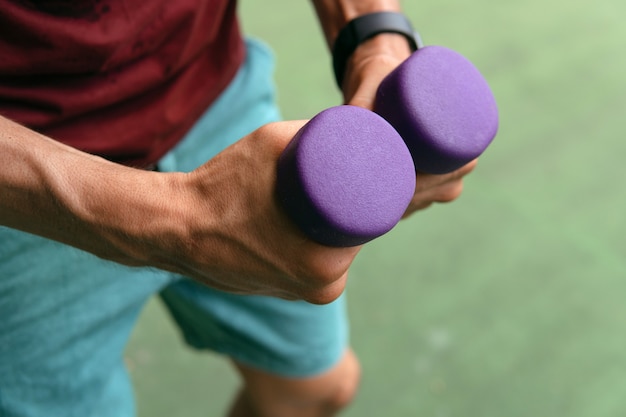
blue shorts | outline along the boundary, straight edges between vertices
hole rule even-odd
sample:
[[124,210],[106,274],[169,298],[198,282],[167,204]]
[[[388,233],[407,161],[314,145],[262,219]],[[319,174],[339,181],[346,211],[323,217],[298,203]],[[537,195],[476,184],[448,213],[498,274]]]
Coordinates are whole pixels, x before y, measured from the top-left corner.
[[[122,417],[135,415],[130,381],[123,363],[123,351],[141,310],[151,295],[160,294],[186,341],[195,348],[212,350],[259,369],[286,376],[298,377],[316,374],[330,368],[339,360],[347,345],[347,327],[343,297],[325,307],[258,296],[238,296],[213,290],[167,272],[148,268],[131,268],[105,261],[82,251],[48,240],[6,228],[0,228],[0,416],[40,417],[75,416]],[[275,106],[272,79],[273,59],[266,47],[248,40],[248,55],[245,63],[230,86],[202,117],[180,144],[158,163],[160,171],[190,171],[208,160],[238,139],[260,126],[280,118]]]

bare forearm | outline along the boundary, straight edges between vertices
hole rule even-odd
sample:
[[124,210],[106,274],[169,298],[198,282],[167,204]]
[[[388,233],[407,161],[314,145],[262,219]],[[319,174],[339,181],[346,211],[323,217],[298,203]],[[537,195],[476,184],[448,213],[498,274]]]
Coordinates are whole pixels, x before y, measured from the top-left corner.
[[68,147],[0,117],[0,224],[62,242],[91,252],[99,256],[129,264],[138,264],[129,245],[125,245],[115,235],[130,237],[134,232],[133,227],[143,227],[157,205],[155,198],[159,182],[154,175],[115,164]]

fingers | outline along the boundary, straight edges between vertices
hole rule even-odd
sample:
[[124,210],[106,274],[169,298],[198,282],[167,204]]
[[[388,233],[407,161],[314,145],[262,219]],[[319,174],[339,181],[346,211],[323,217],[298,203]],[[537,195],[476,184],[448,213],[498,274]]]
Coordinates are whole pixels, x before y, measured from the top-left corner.
[[416,186],[416,193],[418,193],[432,189],[442,185],[454,182],[460,180],[474,170],[477,164],[477,160],[474,160],[458,169],[450,173],[437,175],[418,172],[416,176],[417,177]]
[[351,56],[347,63],[346,74],[343,86],[345,103],[372,109],[377,89],[381,81],[410,55],[411,51],[405,38],[396,34],[385,33],[361,43]]
[[422,210],[428,208],[434,203],[447,203],[456,200],[461,194],[463,190],[463,181],[464,177],[473,171],[477,164],[477,160],[474,160],[455,171],[447,174],[437,175],[422,173],[418,173],[416,177],[416,189],[412,200],[403,217],[404,219],[416,211]]
[[344,90],[345,103],[366,108],[372,110],[374,106],[375,97],[380,83],[390,71],[394,69],[401,61],[388,56],[378,56],[376,57],[369,57],[360,62],[355,70],[355,75],[347,79]]

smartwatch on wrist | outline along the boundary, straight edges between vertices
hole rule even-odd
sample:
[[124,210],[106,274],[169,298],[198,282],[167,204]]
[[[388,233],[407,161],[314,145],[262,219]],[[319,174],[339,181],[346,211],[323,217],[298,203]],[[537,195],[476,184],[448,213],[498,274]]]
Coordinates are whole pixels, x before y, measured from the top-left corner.
[[341,89],[345,73],[347,60],[361,43],[381,33],[394,33],[402,35],[407,39],[412,51],[414,51],[423,46],[419,35],[413,28],[410,22],[404,14],[396,12],[378,12],[360,16],[350,21],[339,33],[336,39],[332,50],[333,68],[336,81],[339,88]]

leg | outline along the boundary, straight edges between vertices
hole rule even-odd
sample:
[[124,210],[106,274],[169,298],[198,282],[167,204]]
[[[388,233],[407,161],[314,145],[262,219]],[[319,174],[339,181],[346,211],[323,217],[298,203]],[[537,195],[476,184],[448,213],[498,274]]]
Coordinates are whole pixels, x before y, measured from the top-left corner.
[[328,417],[333,416],[350,403],[356,393],[360,376],[360,367],[357,359],[352,350],[347,350],[340,362],[329,370],[318,375],[304,378],[288,378],[261,371],[239,363],[234,363],[242,377],[244,384],[235,401],[228,417]]
[[142,306],[149,297],[169,282],[168,276],[157,271],[125,267],[107,262],[68,246],[14,230],[0,228],[0,416],[67,417],[134,417],[134,403],[130,381],[123,362],[123,349]]
[[187,280],[180,280],[162,292],[161,297],[189,345],[199,349],[209,349],[227,356],[233,361],[243,380],[243,387],[231,410],[231,416],[268,417],[332,416],[349,403],[356,391],[360,372],[357,359],[347,345],[347,323],[343,296],[331,304],[321,306],[260,296],[241,296],[216,291]]

